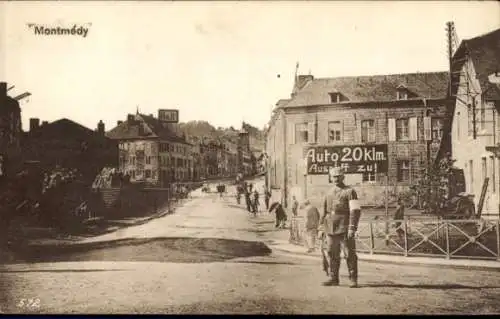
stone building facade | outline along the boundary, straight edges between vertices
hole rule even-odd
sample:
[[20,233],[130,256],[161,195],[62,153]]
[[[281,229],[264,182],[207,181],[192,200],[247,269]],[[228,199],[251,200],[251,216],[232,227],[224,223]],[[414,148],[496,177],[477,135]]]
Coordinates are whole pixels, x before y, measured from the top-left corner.
[[186,139],[178,135],[169,123],[164,123],[151,115],[137,114],[135,115],[129,114],[126,121],[120,124],[106,135],[111,138],[119,141],[119,169],[123,174],[127,174],[131,177],[131,182],[141,182],[152,186],[165,187],[172,183],[179,182],[186,182],[192,180],[193,165],[192,146]]
[[[293,194],[300,199],[307,198],[317,205],[330,186],[326,169],[315,172],[311,162],[306,163],[308,151],[312,149],[324,149],[331,150],[336,147],[342,152],[350,153],[357,147],[370,150],[374,147],[384,149],[385,162],[377,169],[372,165],[365,165],[361,171],[349,170],[345,182],[355,187],[364,206],[378,206],[384,203],[386,189],[397,193],[405,190],[417,178],[427,161],[433,161],[448,140],[443,138],[446,122],[448,73],[444,72],[377,76],[326,78],[316,79],[312,76],[298,76],[290,99],[283,100],[278,103],[268,129],[266,148],[269,157],[268,180],[271,186],[281,191],[284,203],[288,205]],[[333,166],[343,166],[347,163],[340,160],[329,163]],[[353,158],[353,153],[345,157],[347,162]],[[371,155],[365,155],[365,159],[369,159]]]

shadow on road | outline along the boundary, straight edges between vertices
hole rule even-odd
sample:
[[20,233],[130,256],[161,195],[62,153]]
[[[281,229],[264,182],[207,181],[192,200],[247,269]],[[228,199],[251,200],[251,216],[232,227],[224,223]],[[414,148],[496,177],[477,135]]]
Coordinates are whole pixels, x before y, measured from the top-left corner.
[[372,284],[360,284],[358,288],[392,288],[415,289],[420,289],[441,290],[464,289],[478,290],[487,289],[496,289],[500,288],[500,286],[471,286],[456,284],[408,284],[386,283],[374,283]]
[[256,264],[260,264],[279,265],[297,265],[297,263],[290,262],[286,262],[282,261],[283,262],[269,261],[257,261],[243,260],[240,260],[236,261],[230,261],[233,263],[239,263]]
[[0,270],[0,273],[70,273],[91,272],[100,272],[121,271],[128,271],[125,269],[56,269],[52,270],[48,269],[42,269],[38,270],[34,269],[30,269],[28,270]]
[[65,245],[33,245],[21,247],[11,253],[15,256],[9,263],[18,262],[49,262],[72,261],[139,261],[162,262],[190,263],[217,262],[229,260],[234,258],[266,256],[271,254],[271,249],[261,242],[215,238],[191,238],[176,237],[170,238],[126,239],[103,242]]

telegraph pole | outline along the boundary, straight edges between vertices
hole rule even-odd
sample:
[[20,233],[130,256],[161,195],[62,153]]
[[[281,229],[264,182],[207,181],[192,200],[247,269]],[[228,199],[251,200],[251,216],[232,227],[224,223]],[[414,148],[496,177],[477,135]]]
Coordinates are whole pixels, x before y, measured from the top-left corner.
[[446,23],[447,27],[446,26],[447,36],[448,55],[449,75],[449,95],[451,98],[452,92],[452,67],[453,47],[453,42],[454,22],[450,21]]

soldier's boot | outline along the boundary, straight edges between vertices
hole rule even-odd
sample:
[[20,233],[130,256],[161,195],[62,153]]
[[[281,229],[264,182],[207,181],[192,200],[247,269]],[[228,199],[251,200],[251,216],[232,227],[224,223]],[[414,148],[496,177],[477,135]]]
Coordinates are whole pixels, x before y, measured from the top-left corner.
[[355,265],[351,265],[349,271],[349,278],[350,282],[349,287],[352,288],[357,288],[358,286],[358,275],[357,266]]
[[339,274],[340,262],[334,261],[333,261],[332,260],[329,275],[330,273],[330,279],[322,284],[325,286],[338,286],[339,284]]

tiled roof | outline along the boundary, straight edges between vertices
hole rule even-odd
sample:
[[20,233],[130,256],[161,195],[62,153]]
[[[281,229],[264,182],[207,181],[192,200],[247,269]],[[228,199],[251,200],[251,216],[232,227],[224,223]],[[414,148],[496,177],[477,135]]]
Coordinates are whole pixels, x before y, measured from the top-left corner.
[[[155,118],[154,117],[142,114],[137,114],[133,117],[138,123],[134,125],[128,122],[130,121],[125,121],[107,133],[106,136],[113,139],[137,139],[160,138],[167,141],[191,145],[183,138],[178,135],[169,125],[165,125]],[[140,124],[143,128],[143,134],[140,134],[139,129]]]
[[27,132],[26,135],[27,139],[34,135],[37,138],[54,138],[58,139],[62,137],[67,137],[73,139],[80,139],[84,140],[90,137],[93,138],[103,138],[99,133],[71,120],[63,118],[53,122],[40,126],[33,131]]
[[465,61],[464,58],[467,54],[471,59],[483,92],[484,92],[485,98],[489,99],[500,100],[500,90],[497,85],[489,82],[488,77],[493,73],[500,71],[500,29],[496,30],[480,36],[462,41],[453,58],[454,61],[453,66],[454,71],[460,69]]
[[330,93],[340,93],[342,97],[341,102],[363,102],[392,101],[396,100],[398,86],[403,85],[409,92],[409,99],[413,97],[418,98],[444,98],[447,96],[448,82],[448,72],[430,72],[428,73],[419,73],[365,76],[340,77],[332,78],[318,78],[310,80],[299,90],[286,107],[294,107],[314,105],[331,105]]

